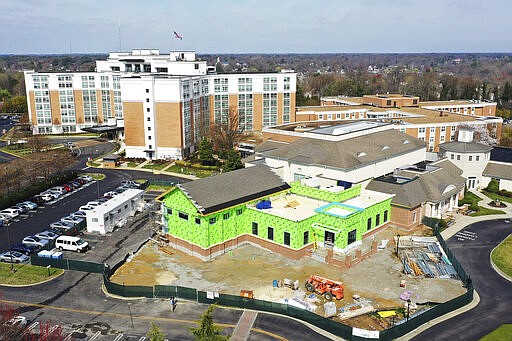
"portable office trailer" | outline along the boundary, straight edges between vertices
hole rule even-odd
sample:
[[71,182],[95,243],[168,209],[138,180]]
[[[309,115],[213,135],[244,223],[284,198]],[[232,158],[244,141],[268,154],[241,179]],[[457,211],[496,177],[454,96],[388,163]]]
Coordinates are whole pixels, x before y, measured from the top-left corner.
[[96,232],[101,234],[105,234],[112,231],[120,222],[135,214],[136,210],[143,204],[143,193],[144,191],[136,189],[129,189],[117,195],[108,201],[96,207],[92,210],[86,212],[87,232]]

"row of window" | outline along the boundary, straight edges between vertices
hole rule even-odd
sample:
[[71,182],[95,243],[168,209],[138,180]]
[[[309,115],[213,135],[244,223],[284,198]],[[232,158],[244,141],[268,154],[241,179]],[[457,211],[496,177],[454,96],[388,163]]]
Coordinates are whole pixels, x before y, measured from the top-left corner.
[[[468,161],[480,161],[480,156],[478,155],[472,156],[474,155],[469,155],[468,157]],[[462,155],[458,154],[451,153],[451,157],[450,155],[451,160],[454,160],[456,158],[457,161],[459,161],[461,160],[461,156]]]

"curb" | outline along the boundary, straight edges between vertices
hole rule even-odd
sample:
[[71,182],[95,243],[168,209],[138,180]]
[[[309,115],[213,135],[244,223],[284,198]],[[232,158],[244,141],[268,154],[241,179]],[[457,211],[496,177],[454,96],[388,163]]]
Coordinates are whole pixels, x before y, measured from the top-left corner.
[[492,254],[505,240],[511,236],[512,236],[512,234],[509,234],[506,238],[495,247],[491,250],[489,257],[490,262],[492,267],[500,276],[509,281],[512,282],[512,277],[503,272],[493,261],[492,258]]
[[442,322],[447,321],[476,307],[480,303],[480,298],[477,291],[474,289],[473,299],[470,303],[462,307],[443,315],[428,322],[422,325],[410,332],[395,340],[402,341],[407,341],[420,334],[426,330]]

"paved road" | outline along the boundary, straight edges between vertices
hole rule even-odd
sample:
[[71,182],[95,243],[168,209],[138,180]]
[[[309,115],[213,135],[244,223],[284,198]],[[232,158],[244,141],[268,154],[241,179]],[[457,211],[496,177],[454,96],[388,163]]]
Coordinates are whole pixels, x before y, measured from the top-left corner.
[[490,251],[512,232],[512,225],[504,220],[480,222],[470,225],[448,240],[448,245],[459,260],[466,271],[472,278],[474,286],[480,297],[480,303],[474,309],[439,324],[418,335],[414,340],[477,340],[489,333],[504,323],[512,323],[511,307],[512,301],[512,283],[506,280],[494,271],[490,262]]

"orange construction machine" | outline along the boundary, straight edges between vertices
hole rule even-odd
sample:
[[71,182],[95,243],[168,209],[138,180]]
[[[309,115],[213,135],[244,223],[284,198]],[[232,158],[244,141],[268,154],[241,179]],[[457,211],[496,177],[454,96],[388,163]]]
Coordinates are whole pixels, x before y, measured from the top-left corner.
[[307,281],[306,279],[305,287],[307,291],[311,292],[315,292],[322,296],[327,300],[332,300],[334,296],[339,300],[344,298],[344,287],[343,283],[331,280],[315,275],[311,275]]

